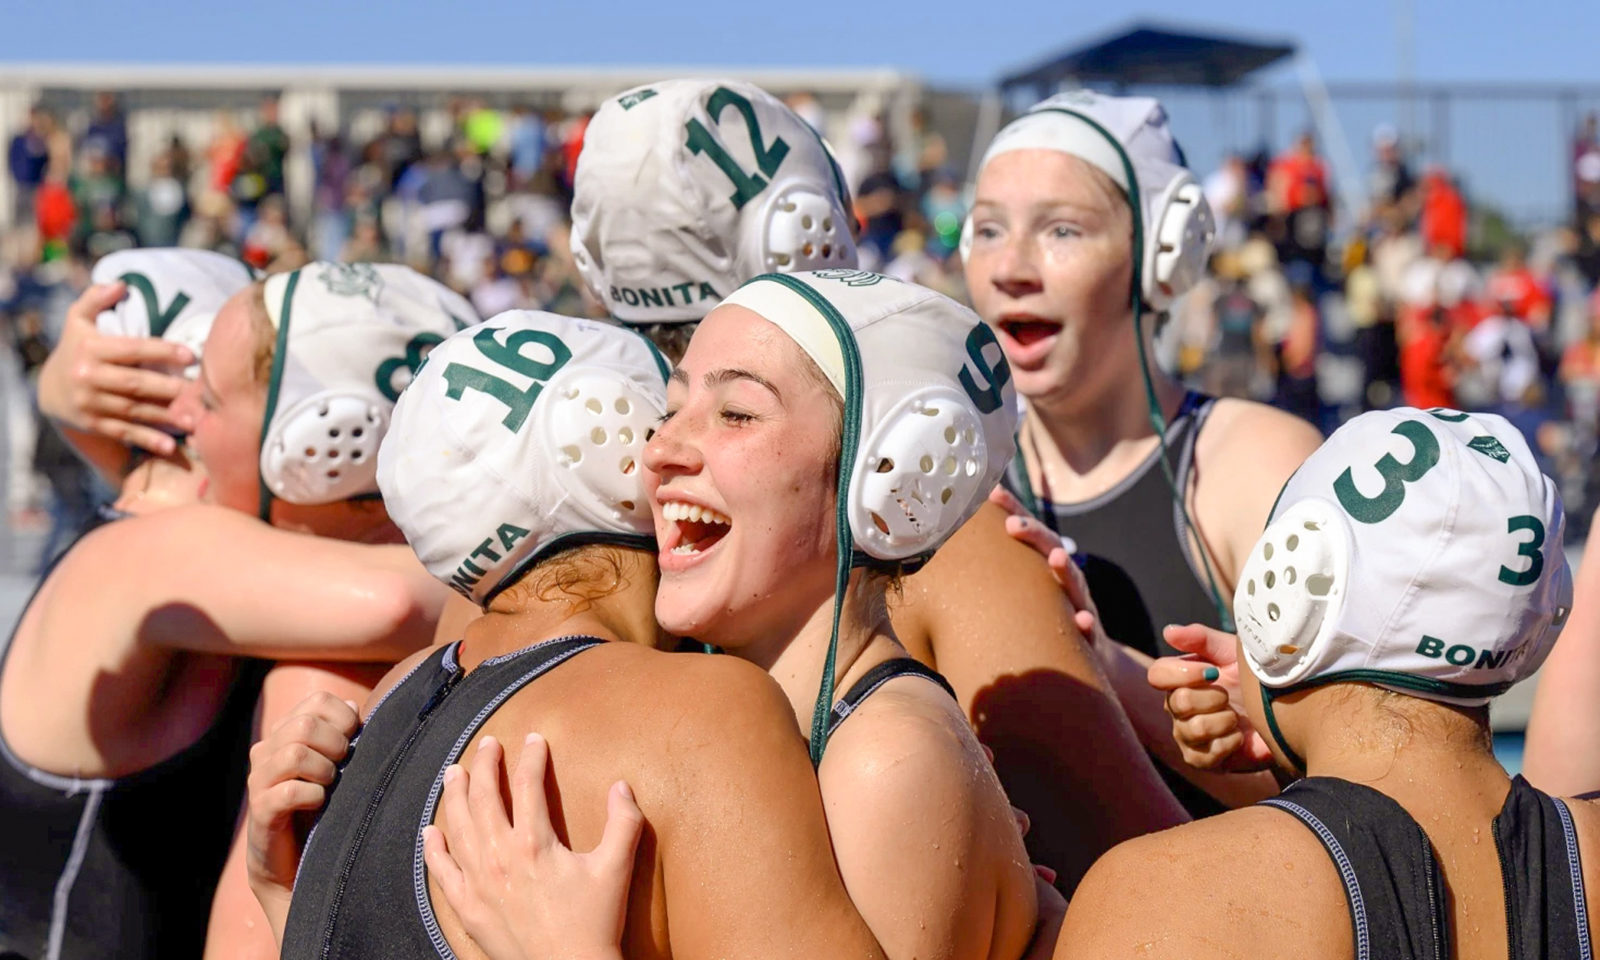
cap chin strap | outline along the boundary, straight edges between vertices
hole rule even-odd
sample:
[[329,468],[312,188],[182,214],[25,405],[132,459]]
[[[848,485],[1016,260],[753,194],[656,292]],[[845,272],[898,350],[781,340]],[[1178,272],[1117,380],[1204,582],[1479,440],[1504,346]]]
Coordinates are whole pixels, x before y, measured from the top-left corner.
[[809,746],[813,767],[819,766],[827,744],[836,681],[835,672],[841,615],[856,554],[849,518],[848,499],[861,434],[863,379],[861,360],[854,336],[844,318],[834,305],[803,282],[783,274],[767,274],[767,278],[783,284],[808,301],[826,320],[840,344],[845,376],[843,423],[836,495],[836,522],[837,556],[835,589],[830,638],[823,665],[820,685],[813,712]]
[[257,454],[259,490],[258,499],[258,515],[261,520],[270,524],[273,495],[261,468],[261,458],[278,403],[284,367],[286,362],[293,296],[302,272],[297,269],[290,274],[286,280],[276,335],[275,346]]
[[1292,691],[1288,690],[1274,691],[1263,684],[1258,683],[1264,715],[1269,733],[1283,755],[1289,762],[1294,773],[1302,773],[1306,771],[1305,761],[1287,742],[1278,724],[1273,707],[1273,702],[1277,695]]
[[1159,462],[1170,492],[1188,531],[1193,531],[1212,603],[1217,612],[1221,629],[1231,633],[1235,630],[1232,615],[1219,590],[1206,547],[1187,509],[1185,496],[1178,483],[1166,454],[1167,425],[1155,391],[1142,325],[1144,309],[1143,283],[1145,240],[1140,189],[1131,160],[1122,144],[1101,124],[1086,114],[1060,107],[1051,107],[1046,109],[1075,117],[1100,133],[1114,148],[1121,162],[1128,187],[1126,198],[1130,208],[1132,224],[1132,279],[1130,299],[1141,374],[1146,395],[1149,420],[1160,441]]

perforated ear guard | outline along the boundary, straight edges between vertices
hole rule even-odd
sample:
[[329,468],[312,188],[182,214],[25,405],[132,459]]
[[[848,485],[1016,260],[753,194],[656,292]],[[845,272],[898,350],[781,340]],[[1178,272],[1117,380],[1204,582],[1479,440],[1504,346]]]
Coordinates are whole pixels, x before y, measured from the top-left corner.
[[648,526],[652,519],[647,499],[641,495],[640,476],[646,439],[664,411],[659,399],[627,380],[580,367],[559,373],[547,383],[535,413],[538,423],[533,436],[544,438],[557,465],[554,475],[568,477],[563,485],[565,499],[596,525],[607,528],[618,523]]
[[1145,236],[1144,292],[1147,303],[1157,310],[1166,309],[1174,299],[1191,289],[1205,274],[1210,246],[1215,234],[1215,220],[1200,184],[1185,170],[1175,177],[1156,200],[1155,228]]
[[741,279],[769,272],[787,273],[828,268],[853,267],[857,264],[857,253],[850,227],[850,217],[835,198],[803,180],[788,179],[769,186],[759,217],[746,217],[741,221],[743,261],[741,265]]
[[988,465],[987,451],[981,439],[981,426],[972,412],[970,401],[949,387],[931,386],[917,390],[895,406],[871,435],[862,439],[850,485],[849,518],[856,547],[879,559],[906,559],[931,552],[950,531],[949,516],[962,516],[975,498],[986,496],[988,491],[981,489]]
[[378,449],[388,425],[389,411],[365,394],[326,392],[315,394],[276,414],[262,446],[259,462],[261,475],[273,495],[287,502],[305,505],[320,505],[347,499],[374,489]]
[[1249,667],[1263,685],[1276,688],[1290,686],[1320,671],[1330,655],[1329,639],[1337,628],[1340,612],[1347,599],[1353,546],[1346,516],[1334,505],[1319,498],[1307,498],[1293,505],[1261,534],[1242,571],[1233,601],[1236,628]]

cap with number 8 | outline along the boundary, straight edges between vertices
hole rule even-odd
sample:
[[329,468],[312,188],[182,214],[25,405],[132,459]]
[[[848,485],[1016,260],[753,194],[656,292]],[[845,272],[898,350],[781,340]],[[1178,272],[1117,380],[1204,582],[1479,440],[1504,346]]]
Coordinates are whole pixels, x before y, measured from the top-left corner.
[[1362,414],[1335,432],[1290,478],[1240,576],[1233,605],[1247,665],[1264,687],[1280,693],[1290,688],[1340,681],[1368,682],[1406,694],[1463,705],[1480,705],[1538,669],[1556,639],[1572,603],[1571,573],[1563,550],[1564,517],[1560,495],[1515,427],[1496,415],[1404,408]]
[[532,311],[511,311],[449,337],[434,348],[398,402],[378,456],[378,482],[390,515],[429,572],[482,607],[535,563],[561,548],[606,541],[654,550],[653,525],[642,481],[642,448],[665,408],[666,363],[644,337],[614,325]]

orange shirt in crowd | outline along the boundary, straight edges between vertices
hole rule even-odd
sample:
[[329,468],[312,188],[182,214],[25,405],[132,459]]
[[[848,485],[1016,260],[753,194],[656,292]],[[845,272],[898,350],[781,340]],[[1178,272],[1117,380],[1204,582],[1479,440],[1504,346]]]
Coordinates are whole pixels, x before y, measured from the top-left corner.
[[1430,171],[1423,177],[1423,195],[1420,228],[1425,249],[1447,248],[1455,258],[1465,253],[1467,230],[1467,211],[1465,201],[1443,173],[1438,171]]
[[1293,151],[1273,159],[1268,175],[1269,182],[1273,184],[1277,193],[1276,199],[1284,212],[1293,212],[1309,205],[1322,202],[1329,195],[1326,168],[1316,155]]
[[1408,306],[1402,311],[1401,326],[1403,330],[1399,359],[1402,394],[1406,404],[1425,409],[1433,407],[1455,408],[1455,396],[1453,390],[1454,374],[1447,364],[1446,353],[1453,332],[1451,323],[1436,323],[1431,320],[1431,308]]
[[1513,269],[1498,270],[1489,277],[1486,290],[1488,302],[1498,305],[1503,304],[1509,305],[1509,314],[1537,329],[1543,329],[1548,323],[1551,307],[1551,299],[1540,280],[1525,266]]

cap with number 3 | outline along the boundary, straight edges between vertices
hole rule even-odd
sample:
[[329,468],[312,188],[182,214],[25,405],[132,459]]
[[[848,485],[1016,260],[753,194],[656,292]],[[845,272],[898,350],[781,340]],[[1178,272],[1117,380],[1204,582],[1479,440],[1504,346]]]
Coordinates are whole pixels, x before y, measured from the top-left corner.
[[1263,685],[1276,689],[1339,681],[1369,682],[1407,694],[1458,704],[1480,704],[1538,670],[1558,635],[1572,603],[1571,573],[1563,550],[1564,514],[1556,484],[1542,474],[1520,431],[1498,415],[1401,408],[1364,414],[1337,430],[1291,477],[1240,576],[1233,606],[1246,661]]
[[397,404],[379,453],[377,477],[389,513],[429,572],[483,607],[530,566],[559,548],[594,542],[609,542],[654,549],[652,519],[642,485],[642,448],[665,408],[666,363],[644,337],[614,325],[532,311],[511,311],[449,337],[434,348]]

